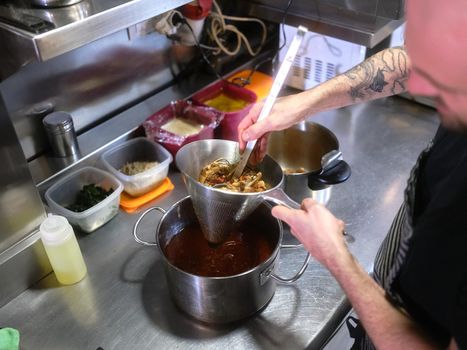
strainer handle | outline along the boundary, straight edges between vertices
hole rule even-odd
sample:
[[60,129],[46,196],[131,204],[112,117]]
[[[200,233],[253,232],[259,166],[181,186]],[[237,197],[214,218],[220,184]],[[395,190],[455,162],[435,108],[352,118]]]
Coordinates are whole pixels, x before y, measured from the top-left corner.
[[279,205],[283,205],[293,209],[300,209],[300,204],[296,202],[287,195],[281,188],[278,188],[268,193],[261,196],[264,200],[270,201],[274,203]]
[[143,212],[134,225],[133,231],[133,235],[136,242],[143,245],[148,246],[157,246],[157,242],[149,242],[145,241],[138,237],[137,232],[138,226],[145,215],[154,210],[156,210],[164,214],[167,212],[162,208],[160,207],[155,206],[157,207],[152,207]]
[[[277,205],[283,205],[290,208],[295,209],[300,209],[300,204],[296,202],[292,199],[280,188],[277,189],[271,192],[266,195],[262,195],[263,200],[271,201],[272,202]],[[285,248],[286,249],[303,247],[303,244],[299,243],[300,244],[288,245],[282,245],[281,248]]]
[[[262,196],[264,200],[267,200],[279,205],[283,205],[293,209],[300,209],[300,204],[291,199],[281,188],[279,188],[267,194]],[[271,272],[270,277],[278,282],[278,283],[288,285],[295,283],[304,273],[312,256],[308,252],[303,264],[299,271],[292,277],[287,279],[279,276]],[[302,247],[302,244],[295,245],[282,245],[280,249],[288,249]]]

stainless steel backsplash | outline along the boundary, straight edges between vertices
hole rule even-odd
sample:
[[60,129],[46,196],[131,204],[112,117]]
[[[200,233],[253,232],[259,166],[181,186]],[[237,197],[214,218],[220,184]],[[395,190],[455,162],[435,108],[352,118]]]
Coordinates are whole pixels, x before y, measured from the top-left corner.
[[42,126],[42,117],[52,109],[66,111],[72,115],[76,130],[78,133],[104,120],[117,112],[155,91],[172,80],[171,67],[171,44],[165,36],[155,33],[130,38],[128,30],[123,30],[45,62],[34,62],[26,66],[0,84],[0,89],[5,101],[6,108],[16,131],[26,158],[31,159],[48,149],[48,145]]
[[45,211],[38,193],[33,182],[32,182],[28,167],[12,126],[0,97],[0,159],[1,163],[0,172],[0,253],[18,242],[28,233],[35,229],[45,217]]
[[[172,56],[172,45],[165,36],[155,33],[148,34],[145,28],[136,25],[131,28],[119,31],[44,62],[33,61],[23,66],[12,75],[0,82],[0,160],[2,164],[0,172],[0,282],[0,307],[51,271],[39,235],[38,228],[47,213],[30,170],[30,163],[48,151],[49,147],[41,120],[52,110],[62,110],[71,114],[78,135],[96,126],[168,85],[173,79],[171,71],[175,66]],[[6,47],[0,36],[0,50]],[[4,58],[13,59],[7,52]]]

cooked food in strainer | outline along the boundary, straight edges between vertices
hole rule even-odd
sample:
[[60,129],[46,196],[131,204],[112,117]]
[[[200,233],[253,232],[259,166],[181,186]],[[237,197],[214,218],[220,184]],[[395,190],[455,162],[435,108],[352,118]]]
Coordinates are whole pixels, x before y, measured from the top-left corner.
[[201,170],[198,181],[207,186],[213,186],[235,192],[259,192],[264,191],[270,187],[262,180],[262,173],[247,167],[239,178],[234,177],[233,174],[237,163],[231,163],[227,160],[222,158],[217,160],[216,160],[206,166]]

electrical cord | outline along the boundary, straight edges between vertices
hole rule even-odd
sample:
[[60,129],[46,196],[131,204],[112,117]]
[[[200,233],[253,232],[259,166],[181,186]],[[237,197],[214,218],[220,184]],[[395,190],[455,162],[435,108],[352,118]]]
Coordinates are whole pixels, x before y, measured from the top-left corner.
[[[167,17],[168,20],[175,25],[181,23],[187,26],[192,35],[196,46],[199,50],[203,59],[215,74],[218,79],[224,80],[217,71],[205,54],[204,49],[213,51],[214,56],[223,52],[229,56],[233,56],[238,54],[241,48],[242,43],[244,43],[250,55],[255,56],[262,50],[267,37],[267,28],[263,21],[255,18],[250,18],[230,16],[223,15],[219,6],[215,0],[213,0],[216,12],[211,11],[210,15],[211,23],[211,28],[210,35],[212,39],[216,43],[217,47],[209,46],[200,43],[192,27],[183,15],[178,10],[173,10]],[[226,24],[226,20],[249,22],[255,22],[260,24],[262,29],[261,43],[256,50],[253,50],[246,36],[237,29],[234,25]],[[227,31],[235,33],[237,38],[237,44],[234,50],[229,50],[222,42],[219,36]],[[176,35],[168,37],[172,39],[176,39]]]
[[187,26],[191,33],[195,42],[196,46],[199,50],[203,59],[208,65],[214,73],[219,80],[224,80],[224,78],[220,75],[204,53],[204,51],[199,42],[198,39],[191,26],[185,18],[185,17],[180,14],[180,16],[179,20]]
[[[218,47],[208,46],[200,43],[191,26],[182,14],[178,10],[174,10],[168,15],[167,19],[174,24],[179,23],[185,24],[191,33],[193,37],[196,46],[199,50],[203,59],[211,69],[219,80],[224,80],[217,71],[205,54],[204,49],[213,51],[214,56],[222,52],[230,56],[234,56],[240,51],[242,42],[245,44],[246,48],[250,55],[255,56],[263,49],[267,36],[267,29],[263,21],[255,18],[250,18],[230,16],[223,15],[219,6],[215,0],[213,2],[216,12],[211,11],[210,15],[211,19],[210,34],[212,38]],[[246,36],[242,33],[234,26],[226,23],[226,20],[250,22],[255,22],[260,24],[262,28],[262,33],[260,45],[256,50],[253,50]],[[286,44],[286,36],[284,28],[286,17],[294,0],[288,0],[281,22],[281,27],[283,38],[283,43],[276,51],[274,55],[263,60],[257,63],[246,78],[237,78],[232,83],[243,87],[251,83],[251,77],[259,68],[263,64],[270,61],[274,61],[280,51]],[[227,31],[235,33],[237,38],[237,45],[232,51],[224,45],[218,35],[224,34]]]
[[281,21],[281,27],[283,38],[283,43],[279,48],[276,53],[274,57],[275,59],[277,56],[277,55],[280,51],[286,44],[286,38],[285,29],[284,29],[286,17],[291,6],[293,2],[293,0],[289,0],[286,7],[284,11],[284,14]]
[[284,13],[282,17],[281,24],[281,32],[283,37],[283,41],[282,45],[278,48],[272,57],[269,57],[257,63],[246,78],[239,77],[234,79],[232,82],[237,85],[243,87],[247,85],[251,84],[251,78],[256,71],[258,70],[261,65],[270,61],[273,62],[275,61],[279,53],[283,48],[286,44],[286,36],[284,27],[286,18],[290,8],[294,0],[289,0],[284,10]]
[[[256,18],[250,18],[230,16],[223,15],[219,6],[215,0],[213,0],[215,11],[211,11],[210,18],[211,16],[210,35],[219,48],[216,53],[222,52],[230,56],[234,56],[240,51],[242,42],[251,56],[256,56],[262,49],[267,37],[267,28],[263,21]],[[236,26],[226,23],[226,20],[246,22],[254,22],[260,24],[262,31],[261,40],[260,44],[256,50],[253,50],[248,40],[244,34],[238,30]],[[231,32],[235,34],[237,40],[236,47],[232,50],[225,46],[219,36],[227,32]]]

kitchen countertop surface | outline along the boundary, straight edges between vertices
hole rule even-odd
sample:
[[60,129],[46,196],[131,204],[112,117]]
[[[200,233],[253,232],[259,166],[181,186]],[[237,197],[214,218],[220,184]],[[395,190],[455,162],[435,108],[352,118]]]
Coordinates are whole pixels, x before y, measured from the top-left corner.
[[[302,277],[292,286],[277,286],[274,297],[263,311],[248,319],[230,325],[216,326],[203,324],[191,319],[176,308],[170,299],[161,258],[155,248],[141,246],[134,241],[131,229],[144,208],[130,215],[122,211],[106,225],[91,234],[78,234],[80,245],[88,268],[88,276],[75,286],[60,286],[52,273],[0,309],[0,327],[13,327],[20,331],[22,349],[132,349],[319,349],[347,312],[349,307],[341,288],[331,275],[313,259]],[[418,154],[434,135],[438,124],[435,110],[398,97],[391,97],[313,116],[312,120],[329,128],[339,139],[344,158],[352,166],[352,175],[347,182],[334,186],[328,206],[335,214],[346,222],[346,230],[355,238],[355,242],[349,244],[351,251],[367,270],[371,271],[373,258],[390,225],[393,216],[399,207],[408,174]],[[285,277],[291,277],[303,262],[306,253],[302,249],[282,250],[276,274]],[[176,201],[187,195],[179,173],[171,169],[169,176],[175,186],[174,190],[151,202],[145,208],[156,205],[167,209]],[[149,240],[153,238],[160,215],[154,212],[142,221],[142,235]],[[294,242],[293,238],[286,231],[284,243]]]

